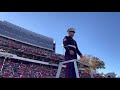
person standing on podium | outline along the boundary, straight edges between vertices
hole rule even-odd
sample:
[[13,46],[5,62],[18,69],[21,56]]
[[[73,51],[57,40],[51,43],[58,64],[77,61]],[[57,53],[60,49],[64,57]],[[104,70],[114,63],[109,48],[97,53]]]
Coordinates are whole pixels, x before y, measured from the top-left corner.
[[[66,31],[68,32],[68,36],[65,36],[63,40],[63,45],[65,49],[65,59],[66,61],[74,59],[77,59],[77,54],[81,57],[79,58],[83,58],[83,56],[81,52],[80,52],[78,48],[77,43],[73,38],[73,37],[75,33],[75,29],[74,28],[70,28]],[[68,78],[76,78],[75,68],[74,67],[74,63],[72,62],[68,63],[66,65],[65,75],[66,73],[65,77]]]

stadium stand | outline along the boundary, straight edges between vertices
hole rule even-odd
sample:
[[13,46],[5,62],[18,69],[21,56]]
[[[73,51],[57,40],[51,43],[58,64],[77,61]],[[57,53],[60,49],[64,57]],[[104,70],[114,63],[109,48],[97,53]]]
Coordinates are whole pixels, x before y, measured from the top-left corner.
[[[53,39],[49,37],[48,37],[38,34],[35,33],[20,27],[5,21],[0,21],[0,78],[55,78],[57,71],[59,62],[64,61],[64,55],[58,54],[54,52],[53,51]],[[91,78],[90,74],[89,73],[84,71],[80,71],[79,74],[80,74],[80,78]],[[65,78],[65,68],[63,68],[62,71],[61,75],[60,73],[60,78]],[[98,78],[102,77],[98,74],[93,76],[96,78]]]

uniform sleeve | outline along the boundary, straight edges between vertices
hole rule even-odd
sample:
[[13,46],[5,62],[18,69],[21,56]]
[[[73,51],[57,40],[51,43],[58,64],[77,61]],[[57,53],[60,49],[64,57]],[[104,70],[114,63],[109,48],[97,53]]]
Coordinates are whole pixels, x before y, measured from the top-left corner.
[[77,54],[80,56],[83,54],[79,51],[76,41],[75,41]]
[[68,50],[69,52],[69,49],[67,45],[69,44],[68,39],[67,41],[67,36],[65,36],[63,40],[63,45],[67,52]]

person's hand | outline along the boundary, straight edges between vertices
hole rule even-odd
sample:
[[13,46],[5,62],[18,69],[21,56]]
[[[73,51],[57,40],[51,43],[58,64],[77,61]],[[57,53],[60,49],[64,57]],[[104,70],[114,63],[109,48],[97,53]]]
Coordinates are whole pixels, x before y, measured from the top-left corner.
[[70,50],[70,55],[74,55],[74,51],[72,50]]
[[80,61],[84,61],[85,58],[82,54],[80,57]]
[[81,55],[80,58],[83,58],[85,56]]

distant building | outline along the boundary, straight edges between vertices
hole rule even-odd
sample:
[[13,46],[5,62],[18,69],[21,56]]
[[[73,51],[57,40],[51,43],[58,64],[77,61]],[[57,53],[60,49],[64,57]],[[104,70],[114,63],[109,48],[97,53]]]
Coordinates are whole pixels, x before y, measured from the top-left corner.
[[116,74],[114,72],[110,72],[110,73],[105,74],[105,78],[116,78]]

